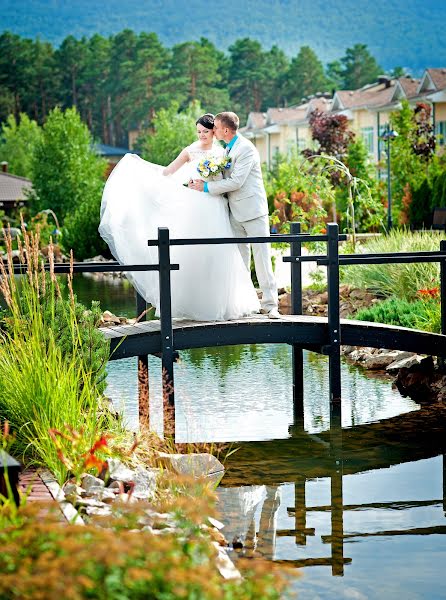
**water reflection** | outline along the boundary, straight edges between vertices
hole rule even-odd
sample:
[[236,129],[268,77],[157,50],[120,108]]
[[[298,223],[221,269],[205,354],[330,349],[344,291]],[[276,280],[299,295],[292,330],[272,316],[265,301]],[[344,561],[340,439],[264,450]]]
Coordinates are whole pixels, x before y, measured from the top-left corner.
[[[446,531],[446,438],[444,434],[446,422],[446,406],[425,406],[418,410],[383,421],[344,429],[337,427],[319,434],[312,434],[296,426],[290,439],[239,444],[237,452],[229,457],[226,463],[227,472],[218,491],[221,516],[229,541],[238,540],[244,547],[233,556],[261,556],[285,565],[304,569],[304,577],[296,580],[293,587],[305,593],[305,598],[445,598],[443,570],[446,553],[445,535]],[[338,581],[331,577],[344,575],[345,579]],[[403,582],[399,571],[405,574]]]
[[[286,345],[256,345],[182,351],[180,363],[175,366],[176,406],[176,441],[231,441],[287,438],[294,421],[293,411],[291,349]],[[342,364],[343,391],[343,427],[385,418],[417,409],[418,405],[391,388],[389,379],[368,379],[356,368]],[[304,425],[306,430],[314,433],[326,430],[330,422],[328,395],[328,358],[304,351],[304,384],[305,400]],[[124,409],[129,425],[136,428],[138,423],[136,369],[136,358],[111,362],[108,369],[109,396]],[[161,380],[160,359],[149,356],[150,388],[150,412],[152,427],[162,432],[161,411]]]

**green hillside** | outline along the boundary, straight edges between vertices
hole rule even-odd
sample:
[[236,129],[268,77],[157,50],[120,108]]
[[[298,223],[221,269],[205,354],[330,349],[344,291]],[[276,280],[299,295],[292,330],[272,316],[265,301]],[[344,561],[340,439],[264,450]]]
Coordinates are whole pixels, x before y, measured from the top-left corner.
[[428,66],[446,66],[446,45],[443,40],[446,27],[446,2],[427,0],[421,3],[414,0],[397,0],[391,3],[386,0],[333,0],[329,3],[324,0],[228,0],[224,2],[206,2],[202,0],[78,0],[72,3],[65,0],[0,0],[0,31],[9,30],[27,37],[38,37],[59,44],[69,33],[77,37],[90,36],[96,32],[105,35],[116,33],[126,28],[136,31],[155,31],[164,44],[171,45],[183,41],[206,37],[225,50],[235,39],[247,36],[257,39],[266,47],[276,44],[293,56],[302,45],[310,45],[324,62],[339,58],[347,47],[359,42],[365,43],[381,65],[388,69],[400,64],[417,72]]

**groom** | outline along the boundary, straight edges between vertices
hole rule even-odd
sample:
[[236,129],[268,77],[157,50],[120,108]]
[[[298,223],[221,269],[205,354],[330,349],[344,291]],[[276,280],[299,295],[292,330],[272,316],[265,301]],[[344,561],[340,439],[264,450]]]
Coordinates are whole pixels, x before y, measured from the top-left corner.
[[[224,180],[206,182],[195,180],[189,184],[189,188],[215,195],[227,194],[229,202],[231,224],[236,237],[259,236],[270,236],[267,198],[263,182],[259,153],[255,146],[238,132],[239,124],[239,117],[234,112],[223,112],[216,115],[214,121],[214,134],[217,139],[226,142],[226,152],[231,160],[231,166],[224,174]],[[253,251],[256,275],[262,292],[261,307],[261,312],[273,319],[280,318],[278,307],[277,287],[272,268],[270,249],[270,243],[253,244]],[[246,266],[250,271],[250,244],[239,244],[240,251]]]

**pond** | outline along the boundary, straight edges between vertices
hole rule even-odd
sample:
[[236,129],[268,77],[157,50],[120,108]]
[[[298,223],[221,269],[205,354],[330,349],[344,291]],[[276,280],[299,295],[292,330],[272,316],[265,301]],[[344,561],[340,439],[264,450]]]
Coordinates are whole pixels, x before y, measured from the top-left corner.
[[[443,570],[446,560],[446,435],[446,407],[421,405],[399,395],[387,377],[371,377],[345,362],[342,367],[342,430],[330,429],[328,390],[328,366],[326,357],[304,352],[304,417],[296,422],[293,417],[290,348],[285,345],[259,345],[183,351],[175,368],[177,441],[229,442],[235,451],[225,462],[226,474],[217,490],[220,512],[226,538],[241,547],[230,555],[237,561],[239,556],[262,556],[277,563],[291,566],[300,575],[292,580],[292,588],[304,599],[446,599],[446,585]],[[110,362],[108,372],[108,393],[123,411],[129,427],[137,428],[137,403],[136,358]],[[75,287],[80,300],[99,299],[104,309],[134,317],[134,295],[131,287],[77,278]],[[160,359],[149,357],[151,426],[158,430],[162,429]]]

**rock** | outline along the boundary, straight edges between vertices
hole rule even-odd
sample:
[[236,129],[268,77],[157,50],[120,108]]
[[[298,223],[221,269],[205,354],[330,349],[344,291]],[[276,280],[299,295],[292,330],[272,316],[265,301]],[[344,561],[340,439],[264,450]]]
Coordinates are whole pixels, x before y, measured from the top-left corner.
[[87,507],[85,511],[88,516],[99,516],[103,517],[105,516],[109,516],[112,514],[112,510],[109,506],[105,505],[102,507]]
[[352,289],[349,293],[350,298],[354,299],[363,300],[367,298],[372,296],[367,290],[359,288],[354,288],[356,289]]
[[324,292],[319,295],[318,302],[320,304],[327,304],[328,302],[328,292]]
[[117,495],[114,491],[107,488],[102,487],[98,486],[91,486],[88,493],[90,497],[94,497],[94,498],[103,502],[110,503],[116,499]]
[[348,355],[352,353],[356,348],[355,346],[345,345],[343,346],[341,346],[341,350],[344,355]]
[[91,487],[92,488],[104,488],[105,484],[104,481],[90,474],[85,474],[82,478],[82,486],[85,491],[89,494],[90,494]]
[[360,362],[365,360],[371,356],[372,356],[374,348],[366,347],[358,347],[355,349],[350,353],[348,358],[356,362]]
[[87,507],[102,508],[106,507],[106,504],[93,498],[80,498],[76,501],[76,505],[79,509],[83,508],[86,509]]
[[286,293],[284,294],[279,296],[279,311],[283,314],[290,314],[291,310],[291,295],[290,293]]
[[216,566],[218,570],[223,578],[228,580],[233,579],[242,579],[240,572],[236,568],[226,552],[217,542],[212,542],[217,551]]
[[117,481],[112,481],[107,487],[106,489],[110,490],[114,493],[117,494],[122,492],[123,490],[123,485],[121,482]]
[[411,353],[404,353],[409,355],[407,356],[399,357],[394,362],[387,366],[386,371],[392,374],[396,373],[402,368],[409,368],[420,363],[422,359],[422,357],[418,355]]
[[62,489],[64,493],[67,500],[73,503],[77,498],[81,496],[84,491],[83,488],[74,483],[70,482],[66,482],[63,486]]
[[408,396],[418,402],[423,402],[430,401],[437,398],[437,392],[435,384],[445,376],[434,369],[433,357],[429,356],[424,358],[417,364],[415,364],[408,368],[400,368],[395,381],[395,385],[399,391],[404,396]]
[[365,369],[372,370],[381,370],[385,369],[396,360],[398,355],[396,350],[395,351],[377,354],[376,353],[370,356],[363,361],[363,365]]
[[105,311],[104,311],[102,315],[101,322],[105,324],[114,324],[118,325],[121,324],[120,318],[115,315],[109,311],[107,310]]
[[134,504],[138,502],[138,499],[133,496],[133,494],[129,493],[123,493],[116,496],[115,502],[121,502],[124,504]]
[[219,531],[216,529],[212,528],[210,529],[209,530],[209,534],[211,538],[221,546],[225,547],[229,546],[229,544],[224,535]]
[[135,498],[140,499],[151,499],[155,494],[156,490],[157,478],[158,470],[154,471],[145,469],[139,466],[136,471],[136,475],[134,480],[135,484],[132,494]]
[[211,454],[207,453],[179,454],[160,453],[158,455],[162,464],[180,474],[196,477],[204,477],[210,480],[216,484],[220,481],[224,473],[224,466],[216,457]]
[[135,472],[127,467],[118,459],[112,459],[114,458],[108,460],[109,472],[109,476],[111,481],[120,481],[125,483],[134,482],[135,480]]
[[224,528],[224,524],[216,519],[212,517],[208,517],[208,522],[215,528],[219,530],[223,529]]

